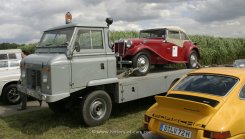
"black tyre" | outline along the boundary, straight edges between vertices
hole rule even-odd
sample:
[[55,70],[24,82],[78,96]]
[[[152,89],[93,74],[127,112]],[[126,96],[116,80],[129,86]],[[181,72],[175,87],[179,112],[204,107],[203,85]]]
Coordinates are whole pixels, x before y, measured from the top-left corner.
[[11,84],[5,87],[4,88],[2,94],[2,100],[6,103],[12,105],[19,104],[21,101],[20,95],[18,91],[17,90],[17,84]]
[[67,107],[66,103],[67,105],[66,101],[62,100],[59,101],[50,103],[48,103],[49,108],[55,113],[59,113],[60,114],[65,113],[69,111],[69,107],[68,109]]
[[197,58],[199,58],[197,52],[196,51],[192,51],[190,55],[189,56],[187,65],[186,63],[187,68],[191,69],[198,68],[198,63],[199,59]]
[[88,94],[82,99],[81,104],[81,115],[82,119],[86,125],[91,126],[95,126],[103,124],[103,123],[109,119],[111,113],[112,105],[111,99],[109,95],[104,91],[100,90],[96,90],[98,91],[94,91]]
[[141,76],[145,75],[149,72],[150,68],[150,62],[149,57],[146,53],[142,52],[139,53],[133,57],[133,68],[137,68],[139,69],[134,71],[134,75],[139,76]]

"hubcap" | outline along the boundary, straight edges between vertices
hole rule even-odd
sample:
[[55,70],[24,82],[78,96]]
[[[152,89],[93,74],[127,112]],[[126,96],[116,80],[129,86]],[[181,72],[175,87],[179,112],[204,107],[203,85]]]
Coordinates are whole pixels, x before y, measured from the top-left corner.
[[18,93],[16,88],[11,88],[8,93],[7,96],[9,101],[15,103],[13,102],[17,102],[20,98],[20,94]]
[[193,53],[190,57],[190,63],[193,68],[197,66],[197,56],[194,54]]
[[137,61],[137,67],[140,69],[137,69],[141,72],[146,72],[147,71],[149,67],[149,63],[148,59],[143,56],[140,56]]
[[91,103],[90,110],[91,117],[96,120],[101,120],[99,119],[103,118],[106,113],[107,109],[105,100],[100,98],[99,98],[95,100]]

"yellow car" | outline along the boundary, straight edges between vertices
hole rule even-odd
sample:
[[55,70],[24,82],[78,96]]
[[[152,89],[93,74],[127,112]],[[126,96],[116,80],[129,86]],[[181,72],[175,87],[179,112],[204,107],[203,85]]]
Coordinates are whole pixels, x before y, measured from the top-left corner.
[[217,139],[223,139],[227,138],[238,139],[245,139],[245,69],[220,67],[218,68],[205,68],[193,71],[184,77],[173,86],[169,91],[166,96],[155,96],[156,103],[147,110],[144,121],[144,127],[148,129],[151,134],[163,137],[167,139],[175,138],[174,139],[180,138],[195,139],[204,139],[208,138]]

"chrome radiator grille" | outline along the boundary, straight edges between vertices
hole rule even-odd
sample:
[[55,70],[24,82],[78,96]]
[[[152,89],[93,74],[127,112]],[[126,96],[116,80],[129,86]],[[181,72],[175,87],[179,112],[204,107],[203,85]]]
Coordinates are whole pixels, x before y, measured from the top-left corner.
[[124,56],[127,50],[126,44],[123,42],[118,42],[114,44],[114,51],[117,55],[118,56]]
[[28,77],[27,81],[27,85],[29,89],[34,89],[41,88],[41,71],[36,70],[32,70],[31,69],[27,70],[28,74],[27,72]]

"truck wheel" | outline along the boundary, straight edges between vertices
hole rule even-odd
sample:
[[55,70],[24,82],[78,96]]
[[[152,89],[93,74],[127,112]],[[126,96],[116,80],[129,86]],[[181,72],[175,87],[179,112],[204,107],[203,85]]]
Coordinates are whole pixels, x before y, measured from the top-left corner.
[[9,85],[5,87],[4,86],[2,97],[3,101],[7,103],[8,104],[12,105],[19,104],[21,101],[19,92],[17,90],[17,84],[11,84]]
[[186,63],[187,68],[191,69],[198,68],[198,55],[196,51],[192,51],[189,57],[188,61],[187,65]]
[[55,113],[59,113],[60,114],[65,113],[69,110],[66,106],[67,102],[66,104],[66,101],[62,100],[59,101],[50,103],[48,103],[49,108]]
[[81,107],[80,111],[82,119],[86,125],[91,126],[95,126],[103,124],[103,123],[109,119],[111,113],[112,105],[111,99],[109,95],[104,91],[100,90],[98,90],[90,93],[83,98],[81,102]]
[[150,66],[150,62],[149,58],[147,54],[143,52],[138,53],[136,56],[133,57],[133,68],[138,68],[138,70],[135,70],[134,75],[139,76],[141,76],[145,75],[149,72]]

